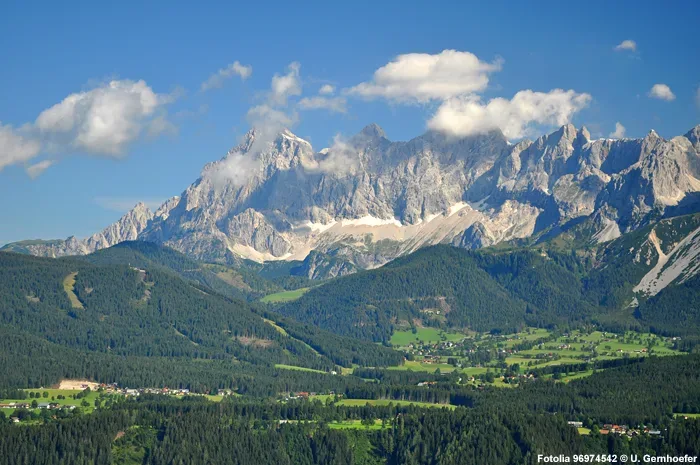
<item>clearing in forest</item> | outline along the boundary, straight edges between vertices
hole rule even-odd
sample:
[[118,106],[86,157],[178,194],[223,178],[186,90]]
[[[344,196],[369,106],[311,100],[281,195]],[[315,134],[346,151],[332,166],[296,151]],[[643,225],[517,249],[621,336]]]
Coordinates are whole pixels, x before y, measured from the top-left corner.
[[294,290],[280,292],[268,295],[260,299],[261,303],[278,303],[289,302],[300,298],[304,294],[312,288],[308,288],[301,288]]
[[72,308],[82,309],[84,308],[74,291],[75,287],[76,279],[78,272],[72,272],[64,278],[63,283],[63,288],[70,300]]

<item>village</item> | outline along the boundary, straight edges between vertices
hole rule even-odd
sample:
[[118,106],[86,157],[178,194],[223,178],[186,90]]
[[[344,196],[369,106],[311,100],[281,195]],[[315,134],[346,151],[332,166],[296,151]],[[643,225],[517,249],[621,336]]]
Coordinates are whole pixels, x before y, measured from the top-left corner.
[[558,371],[551,368],[556,366],[581,367],[583,371],[589,371],[585,366],[596,362],[645,357],[651,355],[662,356],[679,354],[674,348],[680,338],[666,338],[651,334],[628,331],[623,334],[599,331],[592,328],[586,331],[579,330],[559,333],[537,328],[528,328],[516,334],[505,335],[484,333],[478,334],[463,334],[425,327],[396,332],[392,338],[392,345],[405,353],[406,359],[405,365],[394,369],[446,373],[455,371],[466,374],[470,381],[489,372],[495,372],[496,378],[507,384],[529,379],[533,370],[559,377]]
[[652,436],[661,436],[661,431],[659,430],[649,428],[645,426],[640,426],[637,428],[631,428],[627,425],[608,424],[596,425],[593,430],[584,427],[583,422],[579,421],[567,421],[569,425],[578,429],[579,433],[584,434],[589,434],[593,431],[595,431],[599,434],[604,435],[616,435],[629,437],[633,437],[645,434]]

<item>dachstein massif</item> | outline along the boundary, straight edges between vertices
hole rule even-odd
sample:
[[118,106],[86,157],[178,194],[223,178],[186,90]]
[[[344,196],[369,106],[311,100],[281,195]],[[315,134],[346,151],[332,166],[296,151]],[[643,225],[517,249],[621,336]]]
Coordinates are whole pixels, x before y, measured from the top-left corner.
[[[391,142],[379,126],[372,124],[351,138],[319,151],[287,130],[271,135],[253,129],[221,160],[208,164],[194,183],[153,212],[140,203],[118,221],[87,239],[21,242],[7,245],[5,249],[50,257],[85,254],[129,240],[144,240],[166,245],[197,259],[233,265],[245,258],[259,262],[304,260],[304,273],[310,278],[328,278],[378,266],[425,246],[440,243],[475,249],[515,240],[536,241],[576,228],[580,240],[591,245],[606,242],[665,218],[696,212],[700,209],[700,124],[685,134],[666,140],[652,130],[642,139],[592,139],[587,129],[566,125],[546,136],[511,144],[500,131],[456,140],[432,131],[406,142]],[[700,249],[697,228],[663,246],[649,237],[664,261],[683,240],[682,273],[694,273],[699,265],[695,259]]]

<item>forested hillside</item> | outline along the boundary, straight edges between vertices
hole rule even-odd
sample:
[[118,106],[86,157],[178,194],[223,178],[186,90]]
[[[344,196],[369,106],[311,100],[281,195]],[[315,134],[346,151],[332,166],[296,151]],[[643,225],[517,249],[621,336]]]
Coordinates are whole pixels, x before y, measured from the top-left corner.
[[171,270],[184,279],[194,281],[206,286],[225,296],[247,300],[253,300],[261,296],[286,289],[285,287],[261,276],[250,266],[243,264],[235,269],[227,266],[202,263],[190,258],[183,254],[172,249],[149,242],[139,241],[125,241],[107,249],[103,249],[88,255],[74,257],[98,265],[128,265],[139,268]]
[[[472,251],[445,246],[433,246],[396,260],[380,268],[343,277],[312,289],[297,300],[279,306],[278,311],[301,321],[308,322],[337,333],[375,341],[387,341],[395,328],[412,326],[418,322],[425,325],[464,328],[480,331],[510,332],[526,325],[564,328],[586,323],[595,323],[612,330],[639,329],[659,331],[671,335],[694,335],[700,327],[697,278],[686,274],[698,269],[693,247],[700,216],[696,214],[666,220],[604,244],[573,248],[563,247],[562,237],[525,247],[501,247]],[[635,291],[643,279],[653,283],[655,279],[665,284],[656,287],[653,295]],[[686,268],[668,278],[662,276],[672,263]]]
[[[124,357],[182,359],[190,366],[198,359],[203,363],[226,362],[233,371],[238,363],[271,368],[275,364],[288,364],[332,372],[338,366],[399,364],[402,359],[400,354],[384,347],[335,335],[285,319],[276,314],[259,310],[242,301],[229,299],[193,281],[187,281],[162,267],[134,268],[124,265],[96,265],[73,259],[48,259],[10,253],[0,253],[0,330],[17,335],[21,341],[5,346],[3,356],[29,354],[32,348],[46,347],[38,351],[57,364],[58,370],[49,370],[57,380],[62,369],[75,371],[76,359],[87,360],[86,354],[101,354],[117,363]],[[52,353],[59,347],[71,351],[61,358]],[[39,361],[29,358],[29,366],[36,365]],[[15,371],[21,372],[29,367],[19,367]]]

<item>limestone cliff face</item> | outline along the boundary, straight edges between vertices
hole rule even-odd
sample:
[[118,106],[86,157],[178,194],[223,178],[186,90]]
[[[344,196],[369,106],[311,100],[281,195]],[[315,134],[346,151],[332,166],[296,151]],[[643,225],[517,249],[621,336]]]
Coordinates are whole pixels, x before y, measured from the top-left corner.
[[[252,130],[224,158],[205,166],[199,179],[152,214],[144,205],[138,205],[118,222],[86,240],[71,239],[25,246],[30,253],[54,256],[87,253],[125,240],[140,239],[162,243],[202,260],[232,263],[243,257],[259,261],[296,259],[304,260],[312,250],[316,252],[307,265],[310,277],[318,275],[317,270],[327,270],[330,275],[376,266],[429,244],[446,243],[474,249],[518,238],[583,217],[594,217],[591,241],[605,241],[671,214],[696,211],[700,184],[700,125],[684,135],[666,141],[652,131],[644,139],[592,139],[586,129],[567,125],[536,140],[510,144],[499,131],[456,140],[432,131],[406,142],[391,142],[377,125],[369,125],[354,137],[319,151],[287,130],[271,135]],[[333,266],[324,266],[323,259],[333,258]]]

